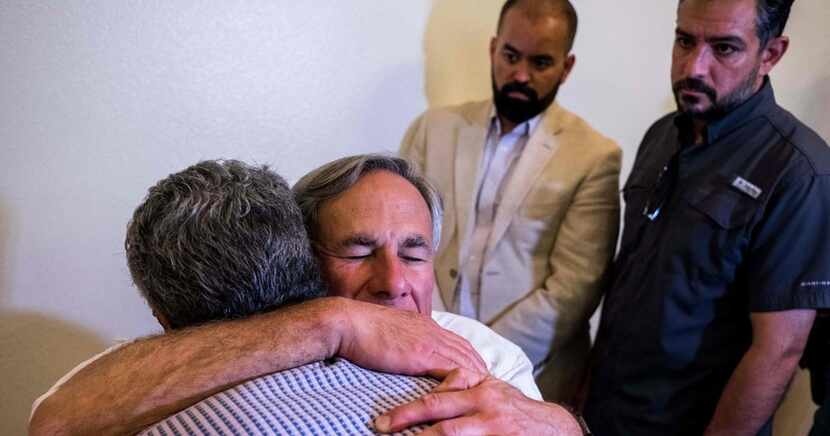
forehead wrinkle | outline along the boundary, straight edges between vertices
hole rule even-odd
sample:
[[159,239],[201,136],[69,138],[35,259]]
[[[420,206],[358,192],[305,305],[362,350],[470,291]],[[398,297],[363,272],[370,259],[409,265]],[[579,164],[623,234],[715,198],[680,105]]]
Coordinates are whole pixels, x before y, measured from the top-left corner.
[[325,203],[321,211],[319,222],[321,229],[325,229],[321,237],[329,238],[331,244],[335,244],[354,236],[360,236],[379,244],[393,236],[399,243],[402,239],[399,234],[416,234],[430,235],[432,231],[432,219],[427,202],[418,190],[409,182],[397,175],[383,171],[376,171],[365,175],[351,188]]

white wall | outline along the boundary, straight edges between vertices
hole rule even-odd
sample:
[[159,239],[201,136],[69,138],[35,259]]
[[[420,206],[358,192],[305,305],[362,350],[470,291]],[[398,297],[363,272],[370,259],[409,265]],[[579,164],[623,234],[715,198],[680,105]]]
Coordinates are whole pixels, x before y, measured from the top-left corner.
[[[291,181],[321,163],[346,154],[395,149],[406,125],[423,108],[489,95],[487,48],[501,0],[426,0],[393,2],[378,0],[253,1],[241,2],[180,0],[131,2],[93,1],[0,0],[0,376],[0,434],[20,434],[32,399],[78,361],[116,340],[155,332],[159,328],[128,279],[122,247],[125,223],[150,184],[200,159],[223,157],[270,164]],[[659,0],[628,1],[574,0],[581,17],[576,69],[559,100],[624,145],[626,175],[642,132],[659,115],[671,109],[668,74],[675,2]],[[789,29],[794,41],[789,54],[773,75],[780,101],[826,138],[830,136],[830,46],[825,25],[830,19],[830,4],[824,0],[799,0]],[[787,435],[804,431],[809,410],[803,387],[787,413]]]

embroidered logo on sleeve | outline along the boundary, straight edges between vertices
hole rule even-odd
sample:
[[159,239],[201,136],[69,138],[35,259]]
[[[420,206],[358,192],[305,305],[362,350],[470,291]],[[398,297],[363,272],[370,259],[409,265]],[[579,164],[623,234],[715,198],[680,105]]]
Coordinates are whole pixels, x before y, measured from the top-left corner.
[[748,195],[754,199],[757,199],[761,195],[762,191],[760,188],[740,176],[736,176],[732,183],[732,186],[747,195]]
[[816,281],[805,281],[800,283],[801,288],[802,287],[812,288],[821,287],[830,287],[830,280],[820,280]]

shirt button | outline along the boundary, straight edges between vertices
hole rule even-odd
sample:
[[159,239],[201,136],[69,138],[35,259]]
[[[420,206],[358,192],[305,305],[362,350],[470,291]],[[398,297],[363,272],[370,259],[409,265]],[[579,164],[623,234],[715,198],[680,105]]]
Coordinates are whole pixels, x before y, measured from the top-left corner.
[[454,279],[457,277],[458,273],[456,269],[450,269],[449,272],[450,277]]

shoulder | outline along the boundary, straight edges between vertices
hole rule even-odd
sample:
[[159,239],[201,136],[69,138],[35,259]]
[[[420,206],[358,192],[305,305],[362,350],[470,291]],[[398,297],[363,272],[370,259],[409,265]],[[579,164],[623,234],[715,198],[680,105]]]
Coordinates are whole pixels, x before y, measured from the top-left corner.
[[495,332],[483,324],[475,320],[450,313],[434,311],[431,316],[441,326],[467,339],[473,346],[485,362],[488,370],[493,376],[510,384],[522,391],[525,395],[533,399],[542,400],[541,395],[535,383],[533,375],[533,367],[526,354],[515,344]]
[[482,323],[476,320],[447,312],[433,311],[431,316],[440,326],[457,334],[467,339],[488,363],[488,369],[492,363],[519,355],[524,356],[524,352],[515,344],[497,333]]
[[429,109],[423,113],[419,118],[422,122],[433,123],[479,124],[486,121],[489,114],[492,109],[492,100],[483,100],[479,101],[474,101],[456,105],[438,107]]
[[602,154],[620,154],[621,150],[618,144],[612,139],[600,132],[584,119],[578,115],[560,106],[554,102],[546,112],[542,124],[543,128],[556,135],[561,135],[562,139],[578,143],[583,152]]
[[767,117],[774,130],[781,138],[781,142],[785,146],[783,150],[791,149],[796,163],[803,167],[800,173],[810,176],[825,176],[830,175],[830,147],[816,132],[785,109],[779,107]]

